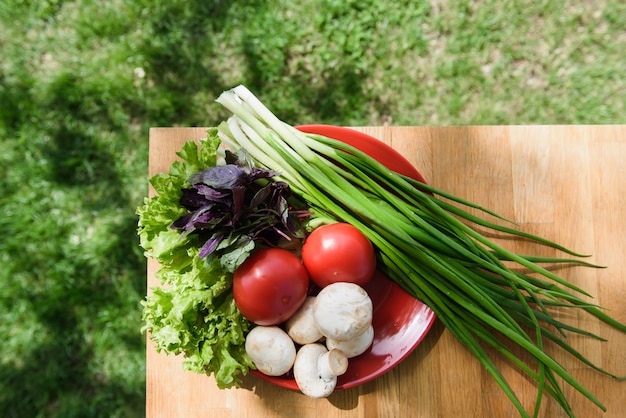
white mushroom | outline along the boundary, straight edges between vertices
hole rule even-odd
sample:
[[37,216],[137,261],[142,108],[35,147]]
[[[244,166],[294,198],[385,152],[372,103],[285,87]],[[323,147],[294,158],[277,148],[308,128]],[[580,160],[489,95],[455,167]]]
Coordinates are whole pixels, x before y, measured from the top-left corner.
[[248,333],[245,343],[245,350],[259,371],[270,376],[280,376],[286,373],[290,370],[294,363],[296,355],[296,349],[294,343],[287,333],[277,326],[257,326]]
[[374,337],[374,329],[371,324],[366,331],[362,334],[349,340],[341,341],[329,338],[326,339],[326,345],[329,350],[336,349],[341,351],[349,358],[355,357],[365,352],[372,344]]
[[337,282],[323,288],[317,296],[314,305],[313,314],[316,324],[325,337],[340,341],[350,340],[366,332],[372,321],[373,309],[372,302],[367,293],[363,288],[355,284],[346,282]]
[[334,391],[337,381],[337,376],[342,375],[347,370],[348,364],[348,359],[340,350],[332,350],[328,351],[322,344],[316,343],[303,345],[298,352],[296,358],[293,368],[294,377],[297,384],[302,393],[313,398],[322,398],[327,397]]
[[313,309],[315,300],[315,296],[308,296],[302,306],[285,323],[285,329],[288,334],[293,340],[295,342],[302,345],[316,342],[322,338],[323,336],[316,324],[313,315]]

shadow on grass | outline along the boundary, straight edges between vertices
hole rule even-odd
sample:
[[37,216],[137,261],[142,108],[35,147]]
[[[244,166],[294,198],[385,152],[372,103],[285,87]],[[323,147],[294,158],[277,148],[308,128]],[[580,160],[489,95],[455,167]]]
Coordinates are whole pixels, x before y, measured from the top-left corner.
[[[355,69],[349,60],[332,67],[319,69],[319,73],[313,74],[305,72],[292,74],[285,72],[285,78],[278,84],[272,81],[258,64],[264,58],[263,51],[258,50],[257,45],[246,38],[243,43],[243,52],[247,65],[247,78],[242,82],[256,95],[280,118],[288,123],[295,125],[309,123],[320,123],[344,125],[347,120],[363,119],[363,115],[367,114],[367,108],[370,104],[363,83],[364,75]],[[290,60],[290,55],[295,53],[287,48],[284,52],[285,60]],[[309,82],[312,77],[320,80],[318,84],[313,85]]]
[[[223,52],[218,49],[213,39],[213,33],[220,31],[228,17],[228,12],[235,2],[216,0],[208,1],[174,2],[170,5],[164,5],[152,11],[150,33],[138,47],[138,51],[145,57],[146,70],[149,74],[151,86],[146,91],[147,96],[144,111],[152,126],[205,126],[207,114],[218,111],[220,107],[212,101],[225,89],[229,87],[222,84],[219,70],[214,68],[212,57]],[[199,95],[199,99],[193,99]]]
[[[293,34],[300,22],[287,22],[272,3],[258,0],[241,0],[232,2],[215,0],[207,2],[188,2],[184,5],[176,4],[153,11],[150,36],[137,48],[145,59],[152,86],[147,93],[145,109],[152,123],[161,126],[183,125],[188,126],[203,126],[221,121],[228,116],[228,112],[214,102],[220,93],[239,84],[245,84],[282,119],[291,124],[312,123],[327,123],[344,124],[348,121],[368,122],[363,118],[374,105],[382,115],[388,112],[388,106],[371,94],[363,82],[374,70],[364,65],[367,45],[360,45],[363,51],[338,51],[338,55],[328,62],[322,60],[313,67],[307,65],[308,58],[297,43],[306,44],[310,40]],[[334,31],[322,20],[316,24],[321,31]],[[233,63],[229,63],[225,57],[233,55]],[[349,9],[359,5],[355,4],[340,7]],[[223,50],[225,41],[229,49]]]
[[[147,172],[147,161],[128,159],[127,163],[145,170],[134,170],[119,164],[130,155],[147,155],[147,126],[202,126],[227,115],[213,100],[227,87],[224,75],[211,58],[223,52],[213,39],[223,28],[234,4],[255,12],[242,18],[249,24],[262,28],[262,12],[267,3],[257,0],[233,2],[215,0],[162,4],[150,15],[150,33],[128,53],[142,55],[151,83],[143,88],[141,96],[123,84],[110,86],[85,83],[83,67],[66,69],[51,80],[24,79],[22,83],[9,84],[1,91],[21,112],[9,111],[0,113],[4,123],[15,135],[29,138],[14,147],[36,157],[26,161],[18,156],[7,161],[26,178],[33,173],[45,177],[33,182],[18,180],[3,188],[2,204],[18,206],[19,196],[33,195],[28,203],[34,216],[46,223],[44,235],[31,227],[33,219],[25,218],[16,223],[0,222],[9,239],[0,245],[8,259],[15,260],[3,277],[16,273],[24,283],[11,284],[1,291],[2,305],[23,305],[40,331],[21,353],[3,353],[0,387],[0,409],[4,417],[44,416],[48,417],[143,416],[145,404],[145,347],[141,329],[140,301],[146,294],[146,264],[138,244],[134,208],[142,202],[132,200],[137,191],[129,189],[128,172]],[[361,81],[363,76],[350,61],[319,70],[320,84],[313,87],[306,82],[312,73],[293,74],[276,86],[258,64],[268,57],[244,34],[239,52],[248,66],[241,69],[242,78],[233,84],[244,83],[262,98],[284,93],[291,99],[269,104],[281,118],[294,123],[341,123],[341,114],[364,112],[368,98]],[[57,194],[77,201],[61,204],[56,199]],[[27,248],[21,244],[40,240],[43,251],[35,244]],[[144,128],[140,133],[130,128],[130,121]],[[86,240],[78,245],[69,245],[75,237]],[[285,46],[286,59],[297,53]],[[297,120],[303,114],[310,115],[311,121]],[[36,190],[37,184],[46,184],[47,190]],[[118,82],[113,76],[101,83]],[[285,76],[291,75],[286,67],[281,67]],[[95,229],[101,236],[91,236]],[[13,327],[19,333],[20,323]]]
[[135,217],[127,216],[117,226],[121,229],[119,235],[110,237],[110,243],[97,258],[97,266],[87,257],[81,257],[77,260],[60,250],[51,260],[33,259],[31,283],[21,294],[14,294],[15,302],[27,307],[29,322],[22,325],[37,324],[35,334],[25,349],[15,354],[16,358],[2,365],[0,408],[4,417],[46,416],[52,417],[142,416],[144,412],[144,381],[142,362],[145,344],[138,332],[139,319],[129,319],[128,311],[136,304],[128,299],[145,293],[145,270],[136,250],[136,243],[132,238],[136,223]]
[[[279,101],[265,103],[268,107],[282,119],[291,124],[302,124],[302,114],[305,113],[310,122],[342,124],[342,119],[359,114],[365,114],[367,102],[363,99],[366,95],[362,83],[363,75],[355,69],[350,61],[341,62],[330,68],[319,69],[319,73],[314,75],[309,73],[295,74],[283,80],[280,85],[272,85],[273,81],[265,72],[263,67],[259,65],[265,58],[263,49],[259,49],[258,43],[249,38],[244,38],[242,48],[247,66],[247,78],[244,83],[255,95],[276,94],[276,90],[281,90],[282,94],[291,96],[298,103],[298,107],[291,105],[285,106]],[[294,52],[287,47],[282,52],[285,61],[289,60]],[[311,85],[310,80],[313,76],[321,79],[318,85]]]
[[[0,377],[0,410],[3,417],[56,417],[143,416],[145,412],[145,343],[140,331],[140,300],[146,292],[146,265],[138,245],[134,207],[124,168],[117,162],[132,151],[133,140],[108,113],[108,103],[83,86],[79,75],[66,72],[46,88],[46,98],[32,96],[27,98],[38,104],[22,115],[9,115],[17,137],[26,137],[22,144],[11,144],[18,150],[9,162],[11,172],[18,173],[2,197],[3,212],[12,214],[11,220],[0,222],[6,238],[0,247],[11,264],[4,268],[0,302],[18,322],[11,325],[9,339],[23,340],[10,346],[24,345],[19,352],[2,351]],[[100,106],[83,106],[89,99]],[[119,144],[109,144],[110,138]]]

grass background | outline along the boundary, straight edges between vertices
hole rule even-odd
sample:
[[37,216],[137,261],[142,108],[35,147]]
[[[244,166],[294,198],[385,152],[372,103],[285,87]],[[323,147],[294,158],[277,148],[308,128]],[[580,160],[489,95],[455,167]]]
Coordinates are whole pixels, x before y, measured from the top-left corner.
[[204,126],[217,124],[227,115],[213,102],[220,92],[243,82],[290,124],[319,123],[351,125],[577,124],[626,123],[626,3],[617,0],[569,1],[468,1],[300,0],[186,1],[6,0],[0,4],[0,395],[0,414],[4,417],[138,417],[144,415],[145,366],[139,302],[145,295],[145,261],[137,243],[135,209],[147,194],[148,129],[152,126]]

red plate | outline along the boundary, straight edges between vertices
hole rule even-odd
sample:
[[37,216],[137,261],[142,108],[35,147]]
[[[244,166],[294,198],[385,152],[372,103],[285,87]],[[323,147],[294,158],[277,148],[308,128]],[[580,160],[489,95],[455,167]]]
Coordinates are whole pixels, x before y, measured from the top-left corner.
[[[409,355],[419,344],[425,336],[436,319],[435,315],[430,308],[407,293],[382,273],[378,272],[365,288],[373,301],[373,314],[374,340],[372,346],[364,353],[357,357],[350,359],[347,372],[338,378],[336,389],[345,389],[362,384],[377,378],[397,365]],[[357,148],[375,158],[392,170],[425,183],[422,176],[402,155],[386,144],[366,134],[347,128],[328,125],[304,125],[297,128],[303,132],[319,134],[342,141]],[[250,372],[262,379],[282,387],[298,390],[297,385],[291,374],[278,377],[268,376],[258,371]]]

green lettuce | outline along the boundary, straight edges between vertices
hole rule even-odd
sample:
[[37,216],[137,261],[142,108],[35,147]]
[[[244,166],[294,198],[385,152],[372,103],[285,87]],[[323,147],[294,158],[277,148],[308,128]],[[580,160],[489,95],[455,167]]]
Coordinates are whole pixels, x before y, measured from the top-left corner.
[[220,142],[215,129],[209,129],[206,140],[186,142],[177,154],[182,159],[172,164],[168,173],[160,173],[149,179],[156,192],[154,197],[146,198],[141,206],[137,208],[139,239],[146,256],[158,260],[160,267],[156,274],[162,285],[152,288],[150,294],[142,302],[143,308],[142,317],[144,324],[142,329],[155,344],[157,351],[184,356],[184,369],[215,376],[218,387],[225,388],[236,386],[241,382],[239,377],[255,367],[244,349],[245,337],[252,324],[242,316],[235,304],[232,294],[232,274],[224,270],[218,258],[204,259],[197,256],[202,245],[195,234],[183,235],[169,226],[187,211],[180,204],[182,189],[189,186],[188,180],[192,174],[216,165],[216,152]]

